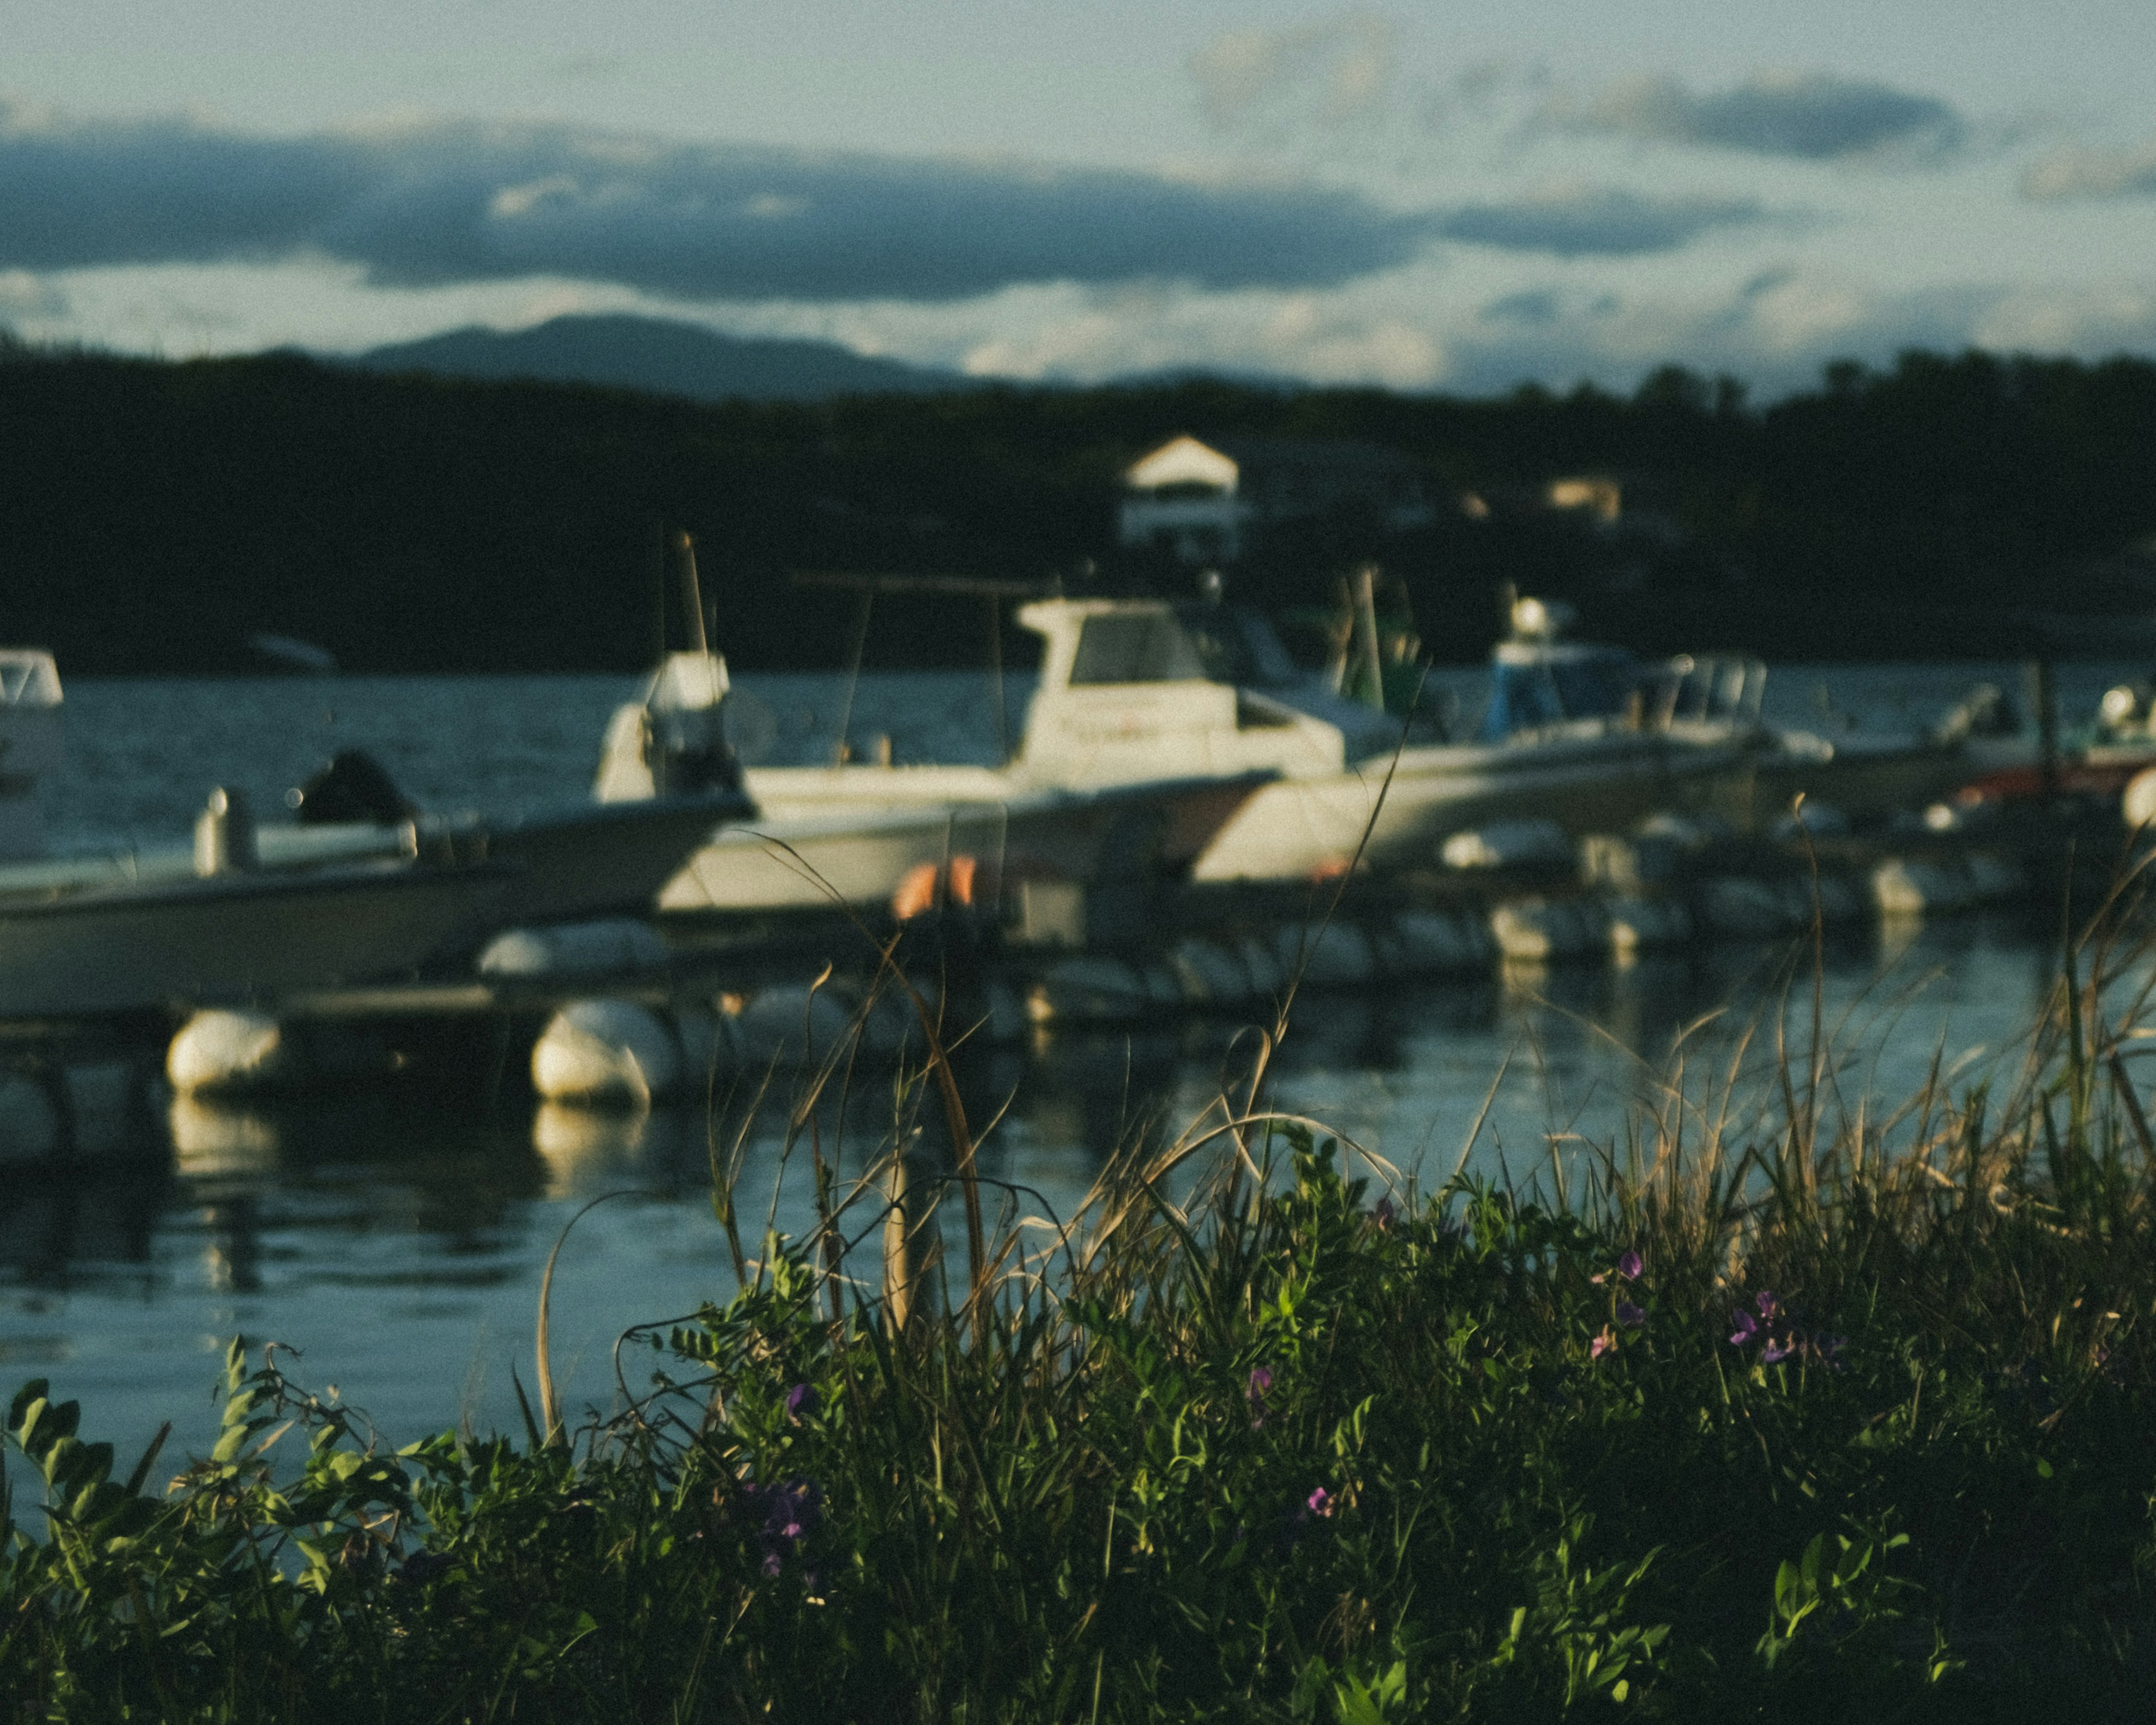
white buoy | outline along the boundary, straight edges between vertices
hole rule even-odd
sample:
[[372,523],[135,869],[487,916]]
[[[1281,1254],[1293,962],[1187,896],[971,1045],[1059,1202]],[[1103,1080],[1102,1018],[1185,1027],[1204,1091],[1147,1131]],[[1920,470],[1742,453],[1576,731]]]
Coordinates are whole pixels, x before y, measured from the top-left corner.
[[2156,821],[2156,768],[2148,768],[2135,774],[2126,785],[2122,799],[2122,814],[2126,826],[2131,830],[2147,827]]
[[303,1080],[305,1063],[295,1040],[278,1019],[251,1010],[206,1009],[193,1014],[174,1037],[168,1048],[165,1070],[174,1091],[183,1096],[254,1094],[290,1086]]
[[476,968],[481,975],[510,977],[609,974],[664,967],[670,957],[665,942],[646,923],[624,917],[510,930],[495,937],[480,953]]
[[641,1106],[673,1093],[681,1080],[682,1060],[673,1030],[655,1012],[634,1002],[601,999],[575,1001],[555,1014],[532,1048],[531,1073],[534,1087],[543,1099],[593,1105]]
[[1560,825],[1545,819],[1492,823],[1481,829],[1452,834],[1444,840],[1439,851],[1446,866],[1457,870],[1481,870],[1572,863],[1574,857],[1573,845]]

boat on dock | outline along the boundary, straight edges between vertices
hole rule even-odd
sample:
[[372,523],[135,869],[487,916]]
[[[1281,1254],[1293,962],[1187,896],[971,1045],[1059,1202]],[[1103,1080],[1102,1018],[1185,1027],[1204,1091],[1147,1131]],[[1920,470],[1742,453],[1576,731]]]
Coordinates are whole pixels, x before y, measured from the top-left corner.
[[[1758,680],[1735,695],[1611,649],[1559,640],[1560,610],[1524,600],[1514,639],[1497,649],[1492,701],[1480,735],[1460,742],[1430,741],[1400,720],[1297,670],[1261,617],[1227,606],[1179,607],[1163,599],[1049,598],[1020,605],[1016,620],[1043,641],[1041,668],[1017,747],[999,767],[854,762],[746,770],[758,819],[706,845],[660,896],[663,910],[774,910],[886,902],[908,871],[963,857],[993,865],[998,879],[1039,873],[1084,883],[1113,875],[1260,880],[1323,877],[1360,860],[1375,869],[1430,865],[1448,834],[1500,820],[1553,819],[1570,833],[1620,829],[1656,810],[1719,805],[1739,795],[1756,748]],[[599,794],[640,794],[653,779],[637,752],[685,728],[677,706],[718,714],[726,687],[723,663],[710,654],[671,655],[639,705],[623,709],[611,724]]]
[[1046,600],[1022,608],[1020,620],[1047,638],[1040,691],[1029,712],[1024,759],[1037,778],[1069,785],[1105,784],[1173,760],[1221,773],[1270,772],[1279,775],[1240,807],[1195,862],[1194,878],[1209,880],[1322,878],[1356,864],[1378,870],[1432,865],[1446,836],[1492,823],[1529,818],[1554,822],[1570,834],[1620,829],[1654,811],[1726,803],[1748,776],[1757,723],[1756,696],[1727,703],[1702,689],[1688,709],[1683,676],[1614,649],[1563,641],[1559,609],[1525,599],[1514,608],[1515,634],[1494,655],[1491,700],[1474,738],[1445,742],[1296,672],[1260,617],[1224,606],[1183,612],[1162,600]]
[[649,911],[654,895],[715,829],[751,811],[737,781],[681,785],[635,803],[588,804],[506,817],[424,814],[407,803],[377,763],[357,751],[341,755],[295,795],[296,820],[257,826],[240,792],[218,788],[197,822],[192,843],[43,855],[33,777],[58,761],[59,680],[49,654],[0,649],[0,853],[13,853],[0,863],[0,1019],[121,1015],[207,1005],[271,1005],[290,993],[452,973],[500,930]]
[[[844,907],[910,910],[922,890],[968,904],[1000,901],[1018,883],[1141,884],[1183,877],[1229,819],[1277,770],[1265,763],[1224,766],[1207,759],[1159,752],[1130,769],[1081,783],[1065,776],[1040,729],[1041,697],[1037,695],[1018,751],[999,767],[839,759],[829,765],[746,769],[739,777],[757,811],[754,820],[715,832],[658,894],[659,908],[671,912],[773,912]],[[665,655],[639,700],[618,710],[609,723],[594,793],[603,802],[637,803],[669,783],[708,776],[732,758],[725,744],[724,711],[731,685],[724,660],[707,645],[698,619],[690,649]],[[1019,621],[1054,639],[1061,611],[1022,608]],[[694,593],[693,557],[677,544],[686,590]],[[1006,583],[973,583],[996,598]]]

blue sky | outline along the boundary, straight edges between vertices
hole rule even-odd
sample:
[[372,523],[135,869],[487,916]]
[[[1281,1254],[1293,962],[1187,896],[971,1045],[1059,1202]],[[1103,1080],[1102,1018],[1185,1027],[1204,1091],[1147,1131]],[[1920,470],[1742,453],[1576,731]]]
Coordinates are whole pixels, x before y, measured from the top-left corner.
[[1007,3],[618,0],[609,6],[495,0],[73,0],[12,18],[0,74],[0,318],[28,336],[178,354],[297,344],[349,349],[476,321],[511,327],[570,311],[643,310],[742,333],[803,335],[983,374],[1088,379],[1178,365],[1470,392],[1589,377],[1620,388],[1668,361],[1740,375],[1767,395],[1806,383],[1830,357],[1884,360],[1907,345],[2097,355],[2156,348],[2156,7],[2103,0],[1948,4],[1555,3],[1522,8]]

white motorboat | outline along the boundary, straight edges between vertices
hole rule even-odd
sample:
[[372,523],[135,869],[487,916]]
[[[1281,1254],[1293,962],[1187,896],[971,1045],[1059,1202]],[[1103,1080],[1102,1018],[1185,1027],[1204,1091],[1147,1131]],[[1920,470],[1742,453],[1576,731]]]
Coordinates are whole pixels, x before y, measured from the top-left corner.
[[[760,819],[704,847],[660,896],[665,908],[772,908],[884,900],[908,869],[960,854],[1089,880],[1104,870],[1183,870],[1209,880],[1306,878],[1345,869],[1358,853],[1376,868],[1430,862],[1447,834],[1509,817],[1552,818],[1574,831],[1620,828],[1655,810],[1727,802],[1747,776],[1757,731],[1755,698],[1702,697],[1687,711],[1681,670],[1647,676],[1623,654],[1553,639],[1552,611],[1526,602],[1519,638],[1500,647],[1485,736],[1467,743],[1408,742],[1401,722],[1299,674],[1260,618],[1214,606],[1191,614],[1160,600],[1048,598],[1021,606],[1017,620],[1044,639],[1041,670],[1017,752],[1000,768],[857,763],[747,770],[743,778]],[[654,677],[644,704],[616,715],[600,783],[641,789],[634,746],[680,724],[670,703],[688,699],[716,713],[725,698],[723,667],[685,665],[678,654]]]
[[1296,672],[1261,619],[1216,607],[1190,618],[1204,636],[1204,653],[1173,606],[1155,600],[1050,600],[1024,607],[1019,619],[1047,639],[1040,691],[1029,711],[1020,764],[1035,781],[1081,787],[1115,782],[1147,771],[1275,772],[1280,776],[1244,803],[1195,864],[1198,880],[1308,878],[1340,871],[1358,856],[1374,869],[1430,863],[1446,834],[1504,819],[1553,819],[1572,832],[1619,829],[1657,809],[1724,802],[1748,775],[1757,706],[1684,711],[1682,677],[1634,665],[1628,655],[1556,640],[1552,609],[1527,600],[1517,609],[1517,638],[1499,646],[1482,735],[1471,742],[1414,742],[1400,722]]
[[[1220,828],[1272,773],[1268,767],[1218,768],[1203,761],[1159,757],[1130,772],[1081,784],[1036,770],[1030,722],[1024,746],[1003,767],[852,762],[747,770],[740,777],[757,811],[754,822],[716,832],[659,894],[660,908],[671,911],[759,911],[889,906],[905,886],[932,875],[961,899],[1002,891],[1008,882],[1050,879],[1086,885],[1177,876],[1187,871]],[[732,764],[723,726],[730,684],[723,660],[699,640],[694,649],[665,655],[639,700],[616,711],[608,726],[594,793],[603,802],[637,802],[673,783],[709,781]]]
[[0,1017],[14,1019],[119,1014],[199,1004],[268,1004],[288,992],[402,976],[470,945],[493,925],[490,902],[511,872],[500,865],[438,865],[388,860],[117,880],[50,891],[18,890],[0,893]]
[[219,790],[198,824],[193,845],[0,863],[0,1019],[105,1014],[210,1004],[270,1004],[291,993],[451,969],[503,928],[649,910],[654,894],[719,823],[743,816],[751,806],[738,790],[716,789],[501,819],[412,813],[378,767],[357,753],[342,757],[301,793],[300,822],[255,828],[237,794]]

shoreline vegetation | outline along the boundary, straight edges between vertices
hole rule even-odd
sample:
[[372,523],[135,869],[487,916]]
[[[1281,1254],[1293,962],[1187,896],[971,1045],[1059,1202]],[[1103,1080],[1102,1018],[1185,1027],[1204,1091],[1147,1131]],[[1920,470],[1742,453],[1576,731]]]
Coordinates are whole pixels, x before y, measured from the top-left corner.
[[[722,647],[737,670],[811,669],[845,664],[860,625],[851,607],[804,596],[791,580],[800,571],[961,575],[1189,593],[1193,572],[1166,553],[1117,546],[1116,511],[1125,466],[1175,434],[1373,444],[1412,463],[1433,512],[1420,526],[1389,526],[1364,500],[1272,523],[1229,572],[1235,598],[1280,614],[1333,606],[1341,575],[1374,561],[1440,663],[1475,664],[1502,630],[1499,585],[1573,603],[1590,633],[1648,653],[1740,649],[1776,661],[2022,658],[2043,644],[2030,614],[2066,614],[2059,651],[2145,652],[2156,575],[2156,363],[1910,352],[1888,368],[1830,365],[1815,388],[1755,405],[1736,383],[1666,367],[1626,398],[1588,386],[1473,398],[1199,378],[1077,388],[1000,387],[803,402],[705,402],[589,385],[367,372],[286,353],[175,362],[0,343],[0,588],[12,639],[49,647],[67,675],[210,675],[271,670],[254,639],[280,636],[322,649],[348,673],[642,671],[657,650],[665,528],[695,536]],[[925,593],[881,607],[863,645],[870,668],[978,668],[988,647],[978,598]],[[1620,517],[1544,506],[1552,480],[1585,475],[1615,482]]]
[[1943,1071],[1892,1104],[1851,1088],[1800,947],[1779,1011],[1753,1027],[1768,1081],[1687,1069],[1682,1040],[1625,1136],[1515,1186],[1455,1176],[1428,1194],[1319,1125],[1266,1107],[1264,1070],[1287,1009],[1203,1116],[1110,1162],[1079,1216],[1055,1224],[1030,1193],[983,1178],[927,999],[886,968],[932,1033],[926,1061],[896,1079],[890,1140],[861,1178],[841,1177],[816,1127],[819,1092],[886,1079],[841,1046],[789,1106],[797,1170],[814,1181],[819,1226],[805,1240],[745,1235],[729,1176],[743,1137],[713,1137],[714,1206],[741,1277],[731,1301],[629,1331],[616,1347],[617,1404],[572,1427],[551,1380],[542,1291],[536,1376],[518,1438],[445,1434],[392,1451],[356,1410],[301,1389],[274,1348],[228,1352],[222,1438],[177,1475],[153,1449],[130,1467],[34,1381],[13,1399],[0,1515],[0,1721],[1014,1720],[1750,1719],[2143,1718],[2156,1654],[2156,1153],[2145,1103],[2150,957],[2117,902],[2076,942],[2026,1044],[1965,1083]]

